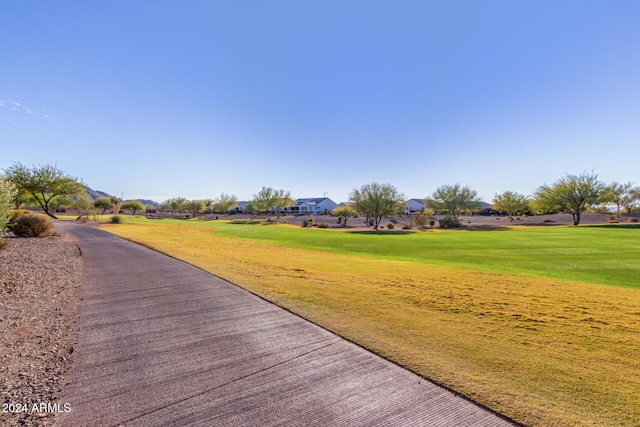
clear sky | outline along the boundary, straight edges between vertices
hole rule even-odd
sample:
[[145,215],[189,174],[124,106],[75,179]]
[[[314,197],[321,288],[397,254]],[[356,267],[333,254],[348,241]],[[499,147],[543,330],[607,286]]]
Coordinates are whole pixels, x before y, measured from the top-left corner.
[[335,1],[243,1],[187,0],[43,1],[3,0],[0,4],[0,170],[17,161],[28,165],[54,163],[92,188],[128,198],[148,198],[160,201],[170,197],[211,198],[225,191],[247,201],[264,186],[289,190],[294,198],[330,196],[335,202],[346,201],[351,190],[373,181],[393,184],[409,198],[424,198],[441,185],[458,183],[472,187],[486,202],[505,189],[530,194],[539,186],[567,175],[594,170],[604,182],[640,182],[640,1],[599,0]]

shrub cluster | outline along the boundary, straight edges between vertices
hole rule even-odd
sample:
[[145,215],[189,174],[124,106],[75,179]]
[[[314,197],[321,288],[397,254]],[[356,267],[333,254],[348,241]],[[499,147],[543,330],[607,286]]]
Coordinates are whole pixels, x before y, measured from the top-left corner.
[[394,224],[392,223],[388,223],[387,225],[387,229],[394,229]]
[[439,224],[440,228],[445,229],[456,228],[460,228],[461,226],[460,222],[456,219],[451,216],[448,215],[443,218],[439,220]]
[[115,224],[120,224],[122,221],[122,217],[118,215],[114,215],[110,217],[110,223]]
[[11,230],[15,235],[25,237],[43,237],[49,235],[53,230],[53,223],[50,218],[44,215],[40,214],[25,213],[18,216],[15,221],[11,226]]

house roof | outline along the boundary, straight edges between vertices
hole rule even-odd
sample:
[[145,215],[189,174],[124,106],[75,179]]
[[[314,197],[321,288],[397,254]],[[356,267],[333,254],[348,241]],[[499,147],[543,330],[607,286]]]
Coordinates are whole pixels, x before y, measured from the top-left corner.
[[326,200],[330,200],[331,201],[332,200],[326,197],[322,197],[324,198],[303,198],[297,199],[297,204],[300,204],[305,203],[310,205],[315,204],[319,204]]

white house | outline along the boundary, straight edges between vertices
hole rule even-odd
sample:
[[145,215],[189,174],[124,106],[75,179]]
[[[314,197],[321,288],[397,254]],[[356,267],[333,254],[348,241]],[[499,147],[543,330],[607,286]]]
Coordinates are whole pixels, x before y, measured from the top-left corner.
[[413,213],[426,209],[426,207],[424,203],[424,200],[420,199],[411,199],[405,202],[404,212],[405,211],[406,212]]
[[338,206],[335,202],[328,198],[324,197],[325,198],[307,198],[297,199],[296,204],[289,206],[284,209],[285,212],[291,214],[312,214],[312,215],[328,213],[337,208]]
[[249,202],[247,201],[240,201],[235,208],[232,208],[231,211],[235,213],[243,213],[246,207]]

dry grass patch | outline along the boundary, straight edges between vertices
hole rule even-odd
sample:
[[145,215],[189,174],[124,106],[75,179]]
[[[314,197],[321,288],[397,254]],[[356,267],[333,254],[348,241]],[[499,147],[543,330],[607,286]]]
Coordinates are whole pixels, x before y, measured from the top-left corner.
[[221,236],[204,227],[153,223],[104,226],[107,230],[184,260],[227,279],[424,376],[448,387],[496,411],[527,425],[640,425],[640,294],[633,290],[450,267],[445,267],[308,250]]

